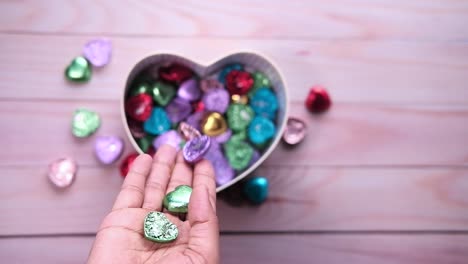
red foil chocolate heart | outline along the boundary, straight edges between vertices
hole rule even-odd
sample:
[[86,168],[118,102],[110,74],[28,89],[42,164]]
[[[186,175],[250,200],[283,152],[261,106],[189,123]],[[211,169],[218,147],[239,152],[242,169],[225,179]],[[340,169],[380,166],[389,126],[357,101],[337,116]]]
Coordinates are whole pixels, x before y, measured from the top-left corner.
[[311,112],[316,113],[320,113],[324,112],[330,108],[332,102],[330,97],[327,91],[321,86],[316,86],[312,87],[306,99],[305,104],[307,109]]
[[159,77],[164,80],[170,82],[174,83],[179,84],[186,80],[187,80],[193,76],[193,72],[188,68],[179,64],[173,64],[167,67],[161,67],[159,70]]
[[226,87],[230,93],[231,94],[236,94],[243,95],[247,93],[252,87],[254,83],[254,81],[251,74],[245,71],[233,70],[229,72],[229,73],[226,77]]
[[120,167],[120,172],[123,177],[126,177],[130,170],[131,166],[134,161],[138,156],[140,154],[136,153],[131,153],[124,159]]
[[143,121],[147,120],[150,116],[151,114],[153,101],[150,95],[143,93],[128,98],[125,104],[125,110],[128,115],[132,118],[139,121]]

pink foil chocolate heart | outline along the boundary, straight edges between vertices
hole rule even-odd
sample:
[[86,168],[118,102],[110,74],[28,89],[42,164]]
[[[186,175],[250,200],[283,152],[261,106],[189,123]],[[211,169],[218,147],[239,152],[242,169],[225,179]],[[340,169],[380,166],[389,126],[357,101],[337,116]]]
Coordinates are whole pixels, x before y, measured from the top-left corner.
[[76,173],[78,169],[78,166],[74,160],[70,158],[61,158],[51,163],[49,166],[48,176],[50,181],[56,186],[60,188],[64,188],[69,186],[73,183]]
[[288,118],[284,134],[283,135],[283,139],[286,143],[291,145],[295,145],[301,142],[304,138],[306,134],[306,125],[304,121],[300,119],[292,117],[291,117],[289,118]]
[[179,125],[178,129],[179,133],[183,136],[186,141],[191,140],[197,137],[201,137],[201,133],[195,128],[189,124],[185,122],[181,122]]

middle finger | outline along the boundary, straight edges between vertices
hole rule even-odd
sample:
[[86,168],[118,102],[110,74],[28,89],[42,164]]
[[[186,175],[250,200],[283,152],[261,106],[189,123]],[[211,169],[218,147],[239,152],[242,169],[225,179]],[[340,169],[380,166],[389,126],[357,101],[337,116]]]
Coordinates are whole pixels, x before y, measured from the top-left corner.
[[177,156],[177,160],[172,173],[166,193],[168,193],[172,191],[177,187],[181,185],[186,185],[191,186],[192,184],[193,174],[193,170],[191,166],[186,162],[181,151]]

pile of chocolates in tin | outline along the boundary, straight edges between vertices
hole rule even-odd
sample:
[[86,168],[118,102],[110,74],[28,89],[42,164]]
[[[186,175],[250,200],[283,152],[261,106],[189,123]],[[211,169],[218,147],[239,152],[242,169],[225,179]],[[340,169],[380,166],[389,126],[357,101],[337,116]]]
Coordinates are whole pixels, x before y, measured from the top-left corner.
[[153,154],[162,144],[169,144],[182,150],[186,161],[194,163],[203,157],[211,161],[215,170],[217,184],[222,185],[230,181],[239,173],[245,170],[259,159],[263,150],[267,148],[277,132],[276,119],[278,104],[277,97],[268,77],[260,71],[249,71],[241,64],[229,64],[216,73],[207,78],[200,78],[189,68],[179,64],[170,64],[162,67],[156,65],[140,73],[133,81],[127,92],[125,104],[125,110],[130,131],[136,141],[143,152]]

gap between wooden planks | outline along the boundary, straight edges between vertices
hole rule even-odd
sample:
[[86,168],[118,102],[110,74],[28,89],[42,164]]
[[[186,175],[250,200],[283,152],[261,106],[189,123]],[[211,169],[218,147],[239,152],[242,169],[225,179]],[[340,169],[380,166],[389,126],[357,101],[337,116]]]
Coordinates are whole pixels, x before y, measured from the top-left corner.
[[[302,117],[307,122],[309,131],[304,142],[296,148],[292,149],[280,144],[264,164],[279,166],[310,165],[333,166],[467,166],[468,150],[462,147],[468,133],[468,106],[439,107],[433,106],[378,105],[370,104],[335,104],[329,112],[320,116],[311,115],[305,109],[301,101],[292,101],[290,115]],[[0,145],[9,151],[0,152],[0,165],[9,166],[39,165],[44,166],[59,156],[68,155],[75,157],[81,166],[99,165],[93,154],[94,136],[110,134],[118,135],[126,139],[120,115],[119,101],[87,101],[75,100],[59,101],[41,100],[37,101],[23,100],[0,101],[0,121],[3,125]],[[99,112],[103,121],[101,127],[93,137],[85,139],[76,139],[71,133],[71,122],[73,111],[81,106]],[[126,141],[126,153],[132,151],[132,146]]]
[[[417,264],[438,264],[442,263],[459,264],[465,264],[468,257],[468,236],[464,235],[453,236],[441,235],[294,235],[268,235],[264,236],[252,235],[222,235],[220,241],[221,257],[222,263],[269,263],[273,264],[294,263],[328,263]],[[45,237],[43,238],[16,238],[0,239],[0,258],[8,263],[32,263],[36,262],[47,263],[85,263],[94,238],[95,237]]]
[[[218,202],[218,215],[222,231],[236,232],[249,231],[276,231],[287,232],[294,231],[363,230],[400,231],[427,230],[464,231],[468,230],[468,169],[378,169],[348,168],[278,167],[262,166],[256,174],[266,176],[270,181],[270,190],[269,199],[261,206],[257,207],[233,203],[234,199],[226,199],[227,193]],[[0,186],[0,214],[2,218],[0,225],[0,235],[88,234],[96,232],[101,220],[109,211],[123,181],[115,168],[93,167],[82,167],[72,189],[56,191],[46,179],[46,165],[13,168],[0,167],[2,175],[8,175],[8,181]],[[35,224],[30,224],[33,216]]]
[[316,84],[324,84],[329,90],[332,97],[336,102],[416,104],[468,104],[468,89],[466,89],[466,73],[468,69],[468,43],[429,43],[342,41],[265,40],[245,39],[239,40],[215,38],[201,38],[195,39],[173,38],[113,37],[114,50],[112,62],[103,69],[95,70],[91,81],[87,84],[75,85],[66,82],[63,72],[74,56],[80,55],[82,47],[92,36],[68,36],[21,34],[0,34],[0,41],[3,52],[0,53],[0,99],[62,99],[115,100],[120,98],[128,73],[137,62],[147,56],[160,52],[170,52],[183,55],[202,63],[208,63],[234,52],[247,50],[259,52],[270,58],[284,74],[291,100],[304,100],[309,88]]
[[256,38],[349,39],[423,41],[459,41],[468,39],[468,4],[464,1],[445,1],[441,0],[431,1],[418,0],[414,1],[394,0],[375,1],[369,0],[356,1],[340,0],[330,1],[312,0],[298,0],[285,2],[281,0],[267,1],[184,1],[183,3],[166,1],[115,1],[111,0],[99,1],[87,0],[71,1],[28,0],[30,1],[4,1],[0,3],[0,31],[9,32],[27,32],[68,34],[73,33],[98,34],[112,34],[134,36],[152,36],[217,37]]

